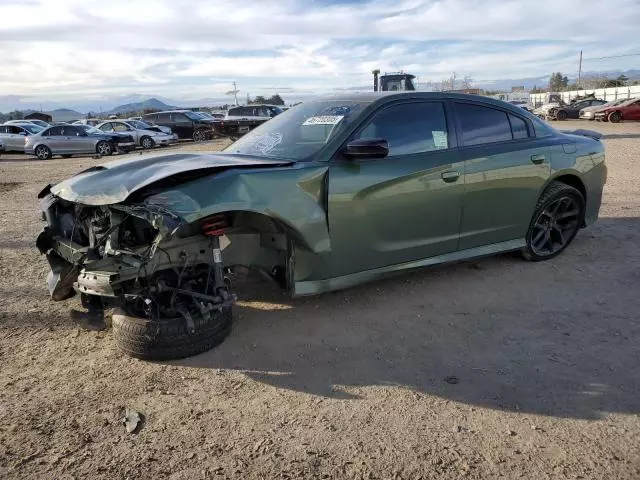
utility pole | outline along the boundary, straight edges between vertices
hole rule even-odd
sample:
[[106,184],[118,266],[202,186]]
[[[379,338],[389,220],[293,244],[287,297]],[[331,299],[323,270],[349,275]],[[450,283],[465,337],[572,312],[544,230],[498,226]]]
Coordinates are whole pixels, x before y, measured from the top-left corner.
[[580,54],[579,61],[578,80],[578,86],[581,86],[581,78],[582,64],[583,56],[583,52],[581,49]]
[[239,92],[235,80],[233,83],[233,90],[229,91],[226,92],[227,95],[229,95],[233,94],[235,99],[235,105],[237,106],[239,105],[237,95]]

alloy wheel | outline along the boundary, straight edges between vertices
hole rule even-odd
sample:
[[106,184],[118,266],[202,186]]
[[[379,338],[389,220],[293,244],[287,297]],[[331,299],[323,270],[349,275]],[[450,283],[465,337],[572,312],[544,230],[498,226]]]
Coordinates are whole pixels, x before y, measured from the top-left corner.
[[100,142],[97,147],[97,153],[103,156],[107,156],[111,154],[111,148],[109,144],[105,142]]
[[47,160],[50,156],[50,150],[45,146],[40,145],[36,150],[36,155],[39,159],[43,160]]
[[581,207],[576,200],[570,196],[561,196],[545,208],[539,215],[532,228],[530,245],[531,249],[536,255],[543,256],[547,256],[552,255],[561,250],[572,240],[580,226]]

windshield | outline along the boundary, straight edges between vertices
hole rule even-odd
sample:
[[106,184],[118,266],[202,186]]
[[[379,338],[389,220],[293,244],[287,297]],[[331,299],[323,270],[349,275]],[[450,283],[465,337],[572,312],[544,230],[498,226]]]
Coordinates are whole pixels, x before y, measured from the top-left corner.
[[152,126],[151,125],[142,121],[132,120],[126,122],[131,126],[136,129],[147,129]]
[[104,134],[105,132],[94,127],[89,125],[80,125],[80,127],[84,129],[85,132],[93,134]]
[[34,134],[44,130],[44,128],[38,125],[32,124],[21,124],[20,126],[26,130],[30,133]]
[[350,125],[369,102],[361,101],[321,101],[301,104],[282,113],[246,134],[224,151],[230,153],[252,155],[266,158],[303,160],[317,153],[336,133]]
[[188,111],[190,112],[184,112],[184,115],[188,117],[189,119],[194,120],[202,120],[202,117],[194,112]]

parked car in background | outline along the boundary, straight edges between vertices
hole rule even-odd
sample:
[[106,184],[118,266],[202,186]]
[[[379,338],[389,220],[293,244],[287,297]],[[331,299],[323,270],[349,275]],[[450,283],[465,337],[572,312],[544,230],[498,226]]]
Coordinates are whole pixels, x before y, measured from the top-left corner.
[[35,119],[36,120],[11,120],[4,123],[7,124],[32,124],[40,126],[44,128],[48,127],[51,125],[50,124],[44,121]]
[[595,113],[600,110],[620,104],[628,101],[630,99],[620,99],[622,100],[617,100],[600,105],[596,105],[584,108],[580,110],[579,115],[579,119],[591,120],[595,120]]
[[95,118],[92,118],[88,119],[84,119],[78,120],[72,123],[74,125],[86,125],[95,126],[103,122],[105,120]]
[[579,111],[585,108],[596,106],[596,107],[604,105],[606,101],[598,99],[593,98],[579,101],[566,105],[560,105],[549,110],[547,114],[548,119],[561,121],[569,119],[575,119],[579,118]]
[[[475,95],[415,92],[385,95],[359,94],[308,101],[262,125],[222,151],[141,157],[91,168],[42,190],[39,196],[47,224],[35,242],[52,267],[47,281],[53,300],[63,300],[82,292],[87,303],[113,306],[113,333],[117,346],[132,356],[149,359],[167,359],[197,354],[222,342],[231,330],[234,296],[223,269],[239,266],[265,272],[292,296],[310,295],[349,287],[414,269],[517,250],[529,261],[549,260],[564,252],[581,229],[597,221],[606,175],[604,146],[595,132],[561,133],[518,107]],[[100,247],[109,238],[108,248]]]
[[151,126],[139,121],[132,120],[128,121],[122,120],[116,121],[107,121],[97,126],[98,129],[104,132],[111,132],[124,133],[132,136],[136,145],[146,149],[150,149],[157,145],[160,146],[166,146],[171,144],[177,142],[177,136],[150,129]]
[[149,121],[156,125],[168,127],[181,139],[191,139],[195,141],[203,141],[212,136],[213,132],[213,122],[205,119],[189,110],[176,110],[174,111],[166,111],[147,114],[143,116],[143,121]]
[[142,120],[142,117],[140,116],[133,116],[135,117],[130,117],[125,120],[135,120],[139,121]]
[[0,155],[6,151],[2,139],[0,139]]
[[123,153],[127,153],[133,150],[135,150],[136,146],[135,138],[130,134],[122,132],[104,132],[95,127],[88,125],[79,125],[87,134],[94,135],[103,135],[106,133],[111,139],[112,144],[115,145],[118,151]]
[[512,101],[509,101],[508,103],[521,108],[529,112],[532,112],[533,110],[532,106],[529,103],[520,101],[514,101],[516,100]]
[[6,151],[21,152],[25,152],[26,139],[33,135],[34,135],[43,130],[43,128],[37,125],[28,123],[29,124],[8,124],[0,125],[0,138],[3,142]]
[[103,132],[99,133],[87,132],[81,125],[62,125],[53,126],[27,138],[25,145],[25,152],[32,154],[42,160],[48,159],[55,155],[61,155],[66,158],[76,154],[97,154],[103,156],[110,156],[117,150],[119,145],[130,147],[134,146],[133,138],[129,138],[127,142],[121,142],[120,137],[116,138],[112,135]]
[[604,121],[608,121],[613,123],[617,123],[623,120],[640,120],[640,99],[636,98],[637,99],[630,99],[617,105],[606,107],[596,112],[595,115],[596,120]]
[[137,120],[139,124],[144,126],[143,128],[153,131],[167,134],[174,135],[177,142],[178,136],[172,132],[171,128],[164,126],[153,124],[152,122],[145,120]]
[[242,136],[267,121],[283,112],[279,106],[271,105],[249,105],[245,106],[230,107],[224,119],[216,123],[216,130],[221,134],[232,137],[232,138]]

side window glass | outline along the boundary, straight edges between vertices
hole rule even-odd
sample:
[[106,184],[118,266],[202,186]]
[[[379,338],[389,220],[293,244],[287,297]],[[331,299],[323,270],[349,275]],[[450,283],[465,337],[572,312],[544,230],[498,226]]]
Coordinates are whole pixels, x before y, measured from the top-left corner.
[[175,113],[171,115],[174,122],[187,122],[189,121],[187,117],[184,114],[180,113]]
[[7,133],[7,128],[9,127],[3,126],[0,125],[0,134],[4,134]]
[[511,127],[508,120],[506,112],[488,107],[478,105],[457,103],[455,106],[457,114],[459,118],[462,131],[463,145],[466,146],[477,145],[512,140],[512,136]]
[[49,136],[61,136],[62,134],[62,127],[58,126],[59,127],[54,127],[49,130],[48,135]]
[[515,139],[529,138],[529,131],[528,126],[525,120],[519,117],[509,114],[509,120],[511,124],[511,128],[514,140]]
[[113,125],[113,131],[118,132],[124,132],[128,131],[128,129],[126,125],[122,123],[116,123],[114,124]]
[[169,122],[171,121],[170,114],[168,113],[162,113],[157,115],[157,121],[160,122]]
[[389,147],[389,156],[406,155],[439,150],[448,148],[448,133],[443,103],[438,102],[415,102],[391,106],[377,113],[355,138],[366,139],[381,138],[387,140]]
[[9,126],[8,129],[10,134],[20,134],[21,131],[22,133],[22,129],[19,127],[13,126]]
[[105,132],[111,132],[113,131],[113,127],[111,123],[105,123],[99,127],[100,129],[101,130]]

